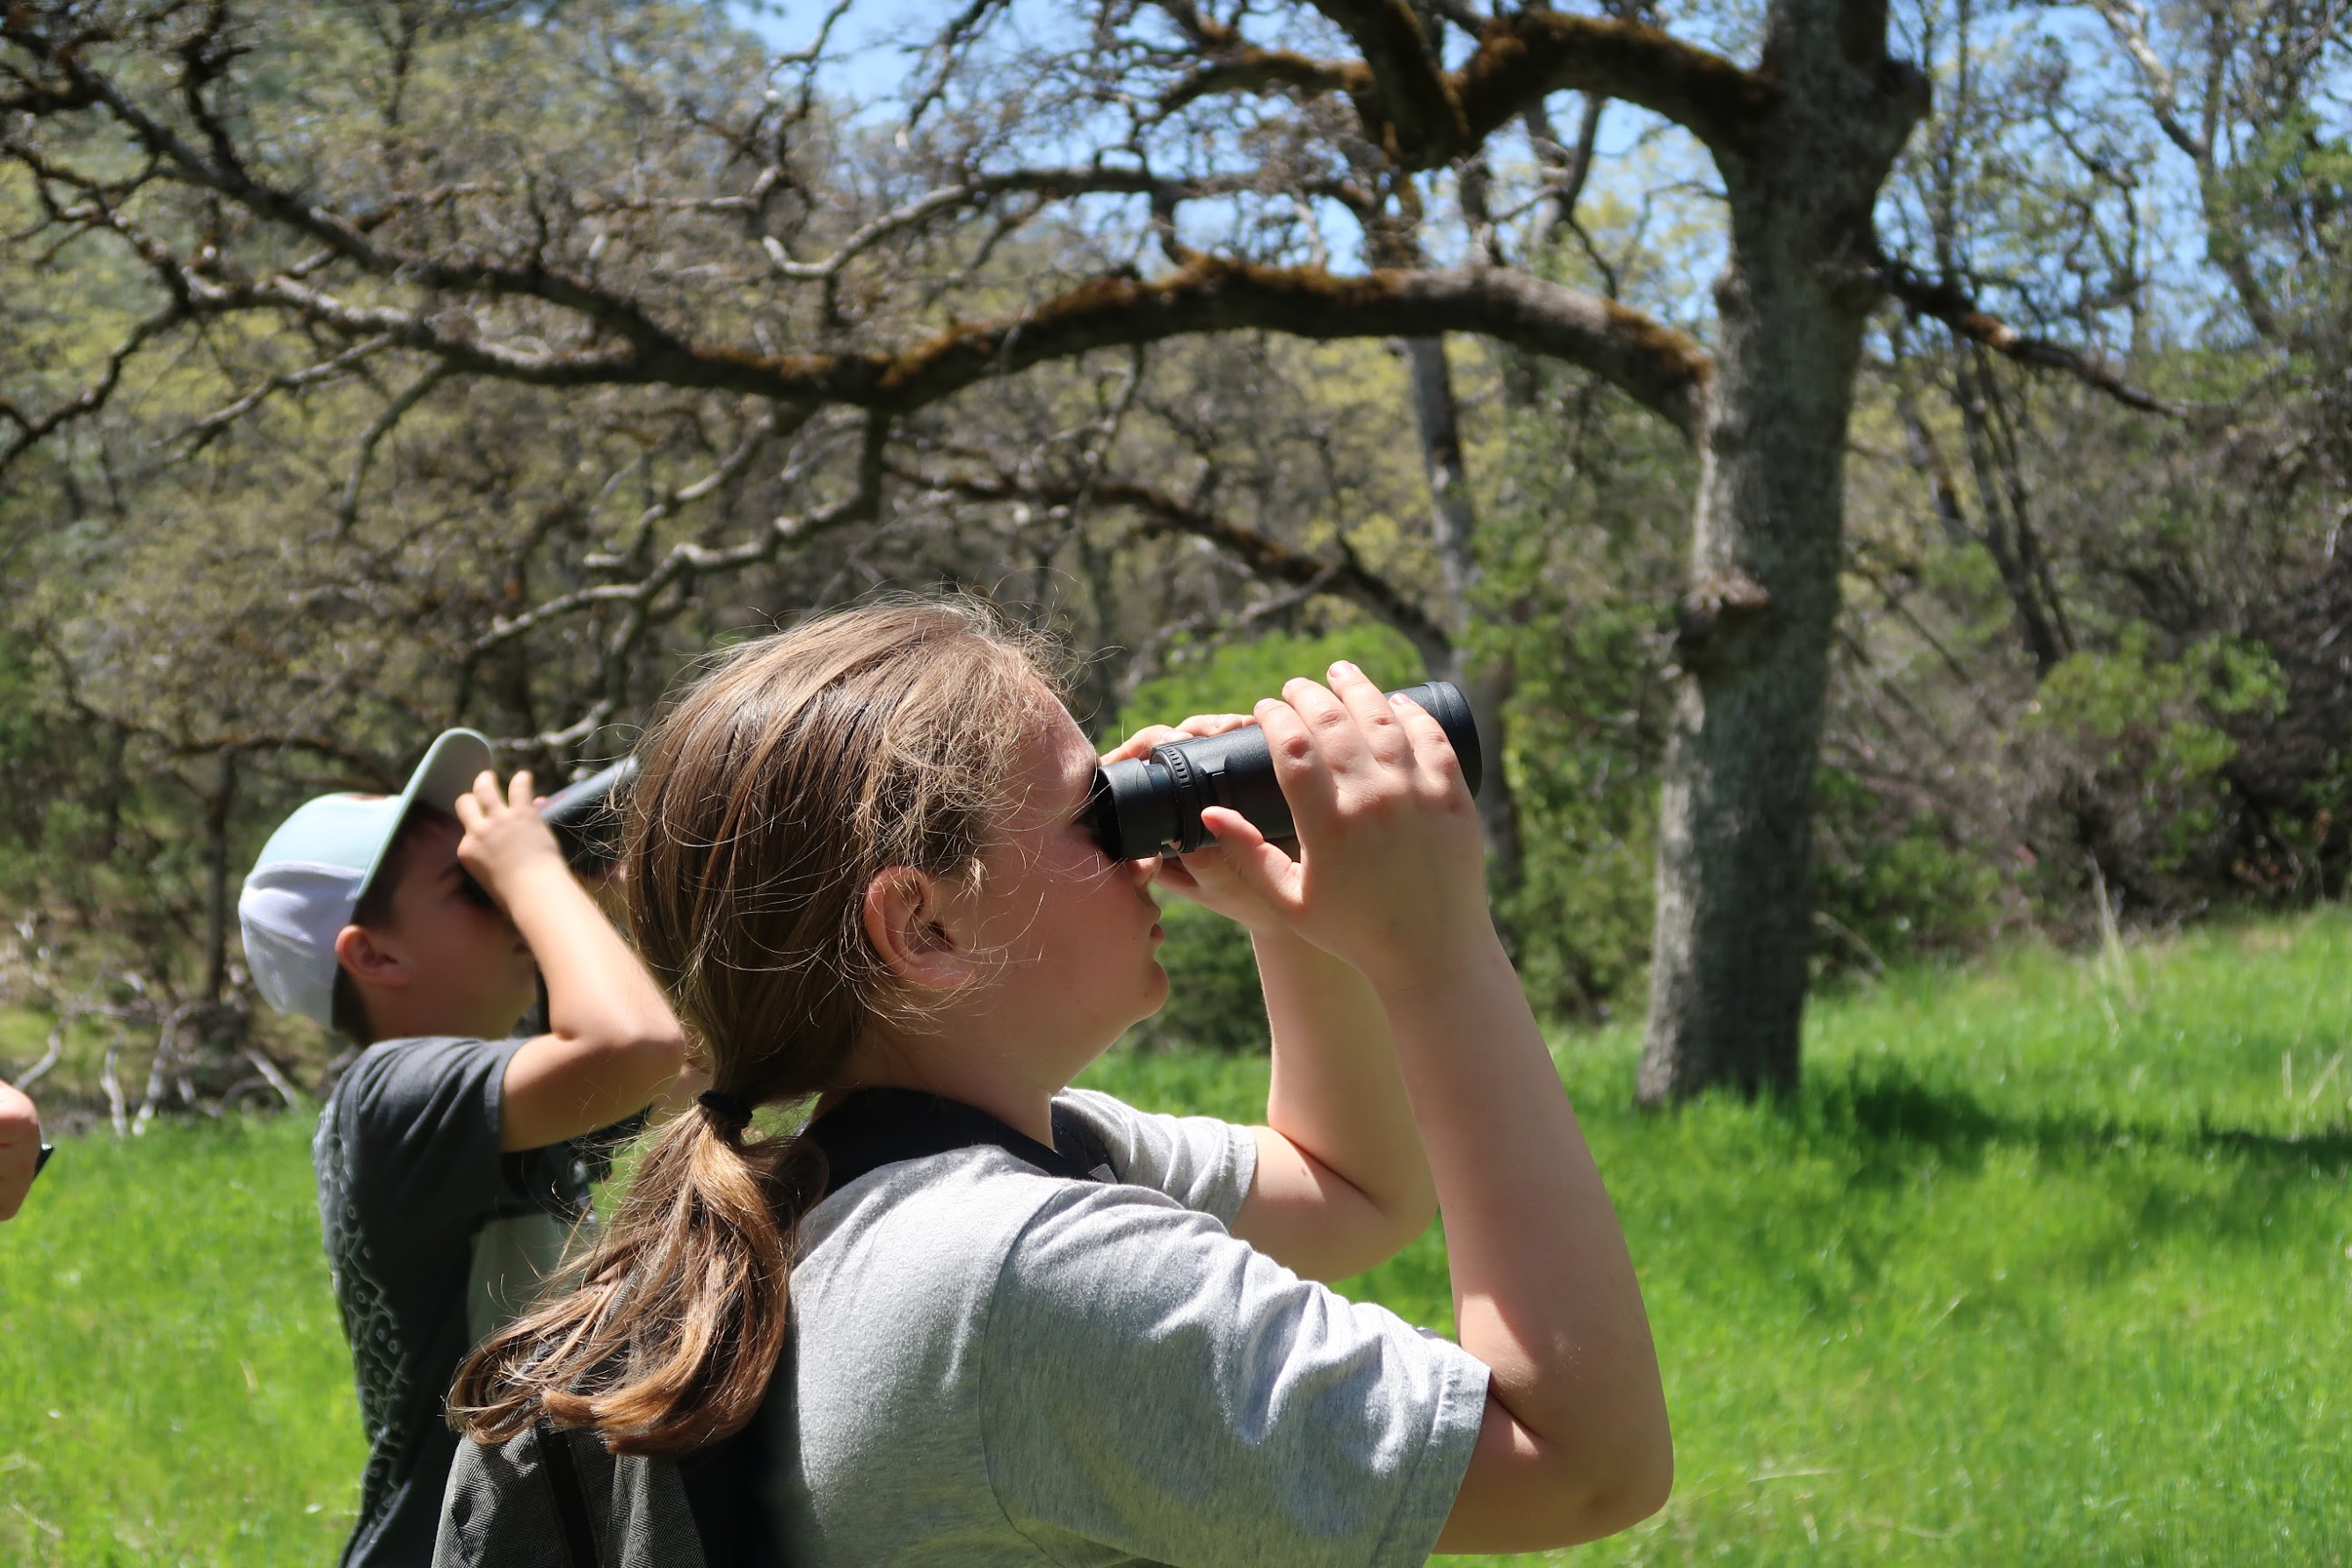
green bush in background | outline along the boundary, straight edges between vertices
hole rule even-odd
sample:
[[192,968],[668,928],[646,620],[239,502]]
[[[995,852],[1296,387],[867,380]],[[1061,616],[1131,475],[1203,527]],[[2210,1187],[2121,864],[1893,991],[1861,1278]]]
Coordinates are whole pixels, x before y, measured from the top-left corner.
[[1916,955],[1965,953],[1979,947],[1994,928],[2002,884],[1982,845],[1971,845],[1938,813],[1910,810],[1845,770],[1824,764],[1816,774],[1813,880],[1820,967],[1827,973],[1878,972],[1890,961]]
[[1103,740],[1106,747],[1147,724],[1173,723],[1196,713],[1249,712],[1257,700],[1279,696],[1285,681],[1299,676],[1323,681],[1332,662],[1348,659],[1386,689],[1408,686],[1427,679],[1420,656],[1401,634],[1379,623],[1357,620],[1316,634],[1268,633],[1251,640],[1192,650],[1181,644],[1165,656],[1166,673],[1139,685]]

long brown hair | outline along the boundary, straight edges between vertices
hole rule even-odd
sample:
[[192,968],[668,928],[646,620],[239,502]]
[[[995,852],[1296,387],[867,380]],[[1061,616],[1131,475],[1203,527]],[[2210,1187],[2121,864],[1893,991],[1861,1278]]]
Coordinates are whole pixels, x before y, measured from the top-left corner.
[[[1021,748],[1041,717],[1038,686],[1053,679],[1041,648],[971,603],[899,602],[842,611],[749,646],[700,682],[647,739],[632,805],[626,886],[634,934],[723,1096],[748,1107],[806,1100],[837,1074],[869,1022],[898,1001],[863,931],[864,889],[879,871],[907,866],[944,880],[978,879],[983,852],[1004,814]],[[751,1139],[738,1118],[706,1103],[677,1118],[653,1140],[612,1220],[577,1266],[577,1285],[490,1337],[462,1365],[449,1400],[452,1422],[478,1441],[503,1441],[543,1415],[561,1427],[593,1426],[615,1453],[688,1454],[740,1428],[758,1408],[783,1343],[793,1226],[819,1186],[818,1157],[797,1138]]]

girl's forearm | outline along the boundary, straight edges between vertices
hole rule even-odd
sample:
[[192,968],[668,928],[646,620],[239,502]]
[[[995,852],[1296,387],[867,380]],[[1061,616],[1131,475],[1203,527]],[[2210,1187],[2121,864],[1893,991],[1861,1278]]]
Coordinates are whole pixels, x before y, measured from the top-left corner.
[[1424,1227],[1434,1210],[1434,1189],[1399,1069],[1385,1011],[1371,986],[1355,969],[1301,939],[1279,929],[1252,935],[1271,1026],[1273,1050],[1267,1108],[1268,1125],[1364,1194],[1408,1238]]
[[1521,1424],[1560,1450],[1572,1474],[1598,1474],[1670,1447],[1663,1395],[1644,1306],[1619,1222],[1513,969],[1497,942],[1488,942],[1468,960],[1382,994],[1404,1081],[1430,1162],[1444,1221],[1459,1342],[1492,1370],[1491,1392]]

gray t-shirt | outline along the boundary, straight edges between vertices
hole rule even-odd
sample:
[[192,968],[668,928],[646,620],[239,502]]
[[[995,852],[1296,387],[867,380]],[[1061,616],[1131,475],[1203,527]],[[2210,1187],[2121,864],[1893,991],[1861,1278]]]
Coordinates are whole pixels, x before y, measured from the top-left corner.
[[457,1438],[444,1421],[444,1402],[457,1364],[475,1342],[523,1308],[561,1258],[571,1228],[587,1211],[590,1185],[608,1169],[611,1142],[635,1125],[516,1154],[500,1152],[504,1070],[523,1040],[430,1037],[382,1041],[368,1048],[344,1074],[322,1111],[312,1149],[325,1242],[342,1321],[352,1352],[360,1413],[370,1447],[356,1526],[341,1559],[346,1568],[420,1568],[431,1560],[442,1494]]
[[773,1472],[764,1500],[792,1562],[803,1565],[1204,1564],[1420,1564],[1452,1509],[1485,1414],[1486,1369],[1456,1345],[1298,1277],[1227,1232],[1255,1172],[1255,1145],[1247,1129],[1209,1119],[1145,1115],[1104,1094],[1072,1090],[1063,1097],[1107,1142],[1118,1185],[1050,1178],[996,1147],[976,1147],[885,1167],[842,1188],[803,1220],[787,1349],[761,1417]]

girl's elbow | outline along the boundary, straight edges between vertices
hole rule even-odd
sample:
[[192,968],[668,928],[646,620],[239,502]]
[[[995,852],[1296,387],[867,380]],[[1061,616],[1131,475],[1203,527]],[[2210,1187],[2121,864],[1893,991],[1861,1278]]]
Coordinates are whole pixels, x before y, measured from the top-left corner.
[[1381,1206],[1393,1244],[1390,1257],[1423,1236],[1438,1216],[1439,1207],[1435,1185],[1423,1167],[1417,1182],[1398,1184]]
[[1626,1454],[1604,1469],[1591,1468],[1562,1484],[1552,1496],[1549,1519],[1529,1531],[1519,1549],[1570,1547],[1601,1540],[1633,1527],[1663,1510],[1672,1491],[1673,1463],[1670,1447],[1654,1453]]
[[1671,1439],[1661,1434],[1654,1441],[1635,1446],[1636,1451],[1628,1455],[1626,1463],[1589,1500],[1593,1539],[1624,1531],[1659,1512],[1670,1499],[1674,1479],[1674,1459]]
[[1424,1194],[1410,1196],[1391,1207],[1389,1215],[1391,1237],[1393,1242],[1388,1256],[1392,1256],[1421,1237],[1437,1217],[1438,1207],[1433,1188]]
[[1629,1529],[1662,1510],[1672,1494],[1675,1463],[1671,1436],[1662,1402],[1653,1420],[1626,1422],[1604,1447],[1585,1447],[1574,1462],[1573,1479],[1565,1479],[1559,1497],[1563,1509],[1560,1545],[1594,1541]]

